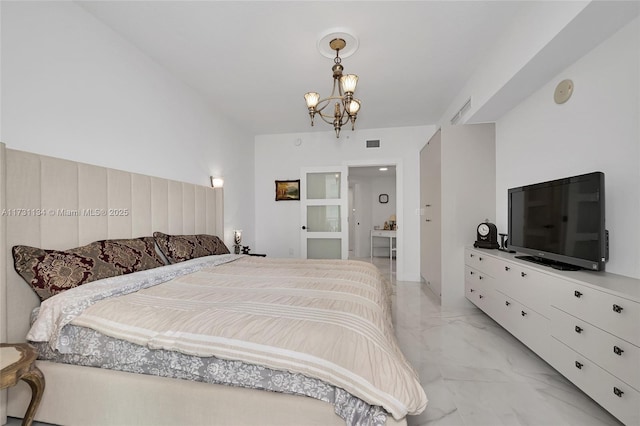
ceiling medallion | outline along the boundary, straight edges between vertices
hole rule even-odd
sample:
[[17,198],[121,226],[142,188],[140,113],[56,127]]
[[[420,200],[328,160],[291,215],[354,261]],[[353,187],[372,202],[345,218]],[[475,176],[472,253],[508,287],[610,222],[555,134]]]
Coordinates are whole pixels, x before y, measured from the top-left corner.
[[[337,138],[340,134],[341,127],[350,121],[354,130],[358,112],[362,103],[353,97],[358,80],[358,76],[354,74],[343,75],[344,68],[341,64],[340,51],[345,49],[346,43],[344,38],[337,37],[330,40],[329,47],[335,52],[334,64],[332,68],[333,74],[333,85],[330,97],[320,99],[318,92],[308,92],[304,96],[311,120],[311,125],[314,126],[314,118],[317,113],[324,122],[333,125]],[[329,108],[328,113],[322,112],[334,101],[333,108]]]

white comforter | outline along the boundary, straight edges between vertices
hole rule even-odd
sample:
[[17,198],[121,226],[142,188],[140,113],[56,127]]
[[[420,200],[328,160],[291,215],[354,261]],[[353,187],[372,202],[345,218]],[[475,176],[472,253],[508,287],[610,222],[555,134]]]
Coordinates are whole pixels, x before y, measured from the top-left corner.
[[141,273],[141,280],[123,277],[91,283],[53,297],[44,302],[28,338],[33,341],[50,341],[52,346],[64,352],[65,343],[60,330],[67,323],[92,328],[106,335],[155,349],[173,350],[193,355],[233,359],[308,375],[342,388],[372,405],[381,405],[397,419],[424,411],[427,400],[416,374],[398,348],[393,332],[390,313],[390,289],[387,282],[373,265],[364,262],[257,258],[228,255],[201,259]]

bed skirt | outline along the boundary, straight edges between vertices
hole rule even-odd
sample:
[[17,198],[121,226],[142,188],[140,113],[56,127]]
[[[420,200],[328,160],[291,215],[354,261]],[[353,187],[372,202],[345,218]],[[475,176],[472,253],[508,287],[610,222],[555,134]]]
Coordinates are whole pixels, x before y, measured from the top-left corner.
[[[183,380],[41,361],[37,361],[37,365],[42,371],[47,382],[43,398],[35,418],[38,421],[62,425],[105,426],[133,425],[138,426],[173,426],[177,424],[194,425],[319,425],[344,425],[344,420],[334,413],[334,405],[308,397],[221,385],[214,385]],[[28,385],[21,383],[8,391],[8,416],[23,417],[32,393]],[[406,425],[406,419],[398,421],[389,416],[386,424],[394,426]]]

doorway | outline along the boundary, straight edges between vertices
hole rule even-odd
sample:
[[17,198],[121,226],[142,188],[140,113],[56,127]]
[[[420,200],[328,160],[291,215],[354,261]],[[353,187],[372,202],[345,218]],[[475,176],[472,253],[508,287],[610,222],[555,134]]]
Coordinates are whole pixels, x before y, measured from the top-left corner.
[[348,173],[349,203],[348,207],[349,217],[349,259],[355,259],[370,260],[377,265],[388,265],[393,271],[396,260],[397,251],[392,249],[396,246],[395,239],[385,238],[371,238],[371,231],[385,228],[385,223],[390,229],[398,216],[398,206],[396,166],[390,165],[362,166],[349,166]]

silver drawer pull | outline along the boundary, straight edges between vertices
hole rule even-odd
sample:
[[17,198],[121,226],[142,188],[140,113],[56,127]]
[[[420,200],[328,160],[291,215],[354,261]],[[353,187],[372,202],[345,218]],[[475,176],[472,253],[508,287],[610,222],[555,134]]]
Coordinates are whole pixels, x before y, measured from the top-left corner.
[[613,308],[611,309],[617,313],[621,313],[623,309],[624,308],[616,304],[613,304]]
[[505,305],[508,306],[511,304],[509,301],[505,301]]
[[583,294],[582,292],[576,290],[575,292],[574,290],[574,295],[576,298],[580,298]]
[[506,265],[504,269],[506,269],[504,270],[508,272],[508,270],[509,272],[511,268],[507,266]]
[[470,254],[470,257],[473,258],[474,256],[474,254]]
[[470,275],[474,275],[474,272],[472,271],[470,271]]
[[479,280],[482,280],[483,278],[483,276],[479,276]]
[[580,334],[580,332],[581,334],[583,330],[584,329],[576,325],[575,328],[575,332]]
[[583,365],[583,364],[578,361],[575,361],[575,364],[576,368],[581,369],[582,369]]
[[523,272],[521,272],[521,277],[525,277],[527,274]]
[[479,299],[482,299],[484,296],[480,294],[479,297]]
[[482,261],[484,259],[481,257],[479,257],[479,261]]
[[623,391],[616,387],[613,388],[613,393],[617,396],[621,398],[624,393]]
[[472,293],[475,291],[472,287],[470,290],[471,294]]
[[617,346],[614,346],[613,349],[613,351],[616,355],[621,356],[624,351],[624,350]]
[[521,316],[525,317],[527,314],[525,311],[521,311]]

